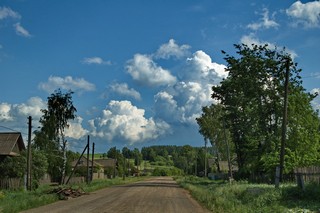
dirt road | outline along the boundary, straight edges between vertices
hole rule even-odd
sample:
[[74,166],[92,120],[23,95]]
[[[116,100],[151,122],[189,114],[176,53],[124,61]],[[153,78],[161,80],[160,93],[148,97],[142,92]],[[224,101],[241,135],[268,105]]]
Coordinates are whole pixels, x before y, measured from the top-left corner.
[[203,208],[191,197],[187,191],[179,187],[175,181],[171,178],[165,177],[159,177],[128,185],[118,186],[108,188],[93,192],[88,195],[84,195],[80,197],[71,199],[66,201],[61,201],[48,205],[34,209],[29,210],[24,212],[32,213],[30,212],[37,213],[49,212],[56,213],[61,212],[65,213],[80,212],[93,212],[98,213],[102,212],[123,213],[157,213],[155,212],[164,213],[179,212],[188,213],[197,213],[210,212]]

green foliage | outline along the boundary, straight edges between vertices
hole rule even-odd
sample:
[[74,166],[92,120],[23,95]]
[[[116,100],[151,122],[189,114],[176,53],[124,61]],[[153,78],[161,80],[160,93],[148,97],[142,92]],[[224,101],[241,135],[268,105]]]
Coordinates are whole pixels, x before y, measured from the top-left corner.
[[234,144],[240,174],[247,178],[251,174],[258,174],[271,172],[274,173],[278,154],[280,149],[281,128],[283,113],[283,100],[285,76],[285,71],[288,64],[290,71],[289,85],[288,126],[285,162],[285,172],[291,171],[294,167],[313,164],[319,157],[319,120],[310,103],[314,97],[307,94],[302,86],[300,74],[301,70],[297,68],[297,64],[293,62],[292,58],[283,50],[269,49],[267,45],[261,46],[256,45],[248,46],[243,44],[241,45],[235,45],[237,52],[238,58],[226,54],[227,70],[229,73],[228,77],[221,82],[221,84],[213,87],[213,91],[212,98],[219,101],[224,107],[225,119]]
[[[4,161],[0,163],[0,171],[1,169],[0,177],[3,178],[24,178],[25,173],[27,168],[27,159],[26,155],[27,155],[26,151],[22,151],[20,156],[14,157],[6,157]],[[39,180],[43,177],[47,170],[48,164],[47,159],[43,151],[33,150],[32,151],[32,163],[31,168],[32,172],[33,188],[37,188],[39,184]]]
[[182,146],[177,146],[170,145],[166,146],[158,146],[144,147],[140,150],[144,160],[150,161],[152,165],[163,166],[174,166],[182,170],[188,174],[195,174],[196,170],[198,175],[200,171],[204,171],[204,149],[197,147],[192,147],[188,145]]
[[125,147],[124,146],[122,150],[122,154],[125,158],[129,158],[128,159],[133,157],[134,154],[132,152],[129,148]]
[[116,159],[116,166],[117,170],[116,175],[119,176],[123,176],[127,171],[128,166],[126,160],[119,150],[115,147],[113,147],[108,150],[107,155],[108,158]]
[[234,147],[231,142],[231,138],[229,130],[225,126],[225,119],[223,106],[220,104],[213,104],[202,108],[202,113],[201,117],[195,119],[199,126],[199,131],[203,136],[206,142],[208,138],[214,150],[214,154],[216,159],[216,166],[219,173],[220,171],[219,162],[223,160],[224,161],[228,161],[228,152],[232,154],[229,155],[233,155],[234,151]]
[[142,155],[139,150],[140,149],[135,148],[133,151],[134,162],[135,166],[140,166],[140,165],[142,161]]
[[22,155],[15,157],[7,157],[2,161],[0,163],[0,178],[23,178],[26,170],[26,164],[27,166],[25,154],[23,152]]
[[212,181],[207,179],[192,177],[176,179],[182,186],[190,191],[193,197],[205,205],[210,210],[217,212],[237,212],[241,213],[272,212],[317,212],[320,208],[319,200],[320,196],[320,189],[319,185],[307,185],[305,191],[301,191],[297,186],[288,184],[281,187],[282,188],[276,189],[273,185],[259,184],[251,184],[239,182],[235,182],[231,184],[219,181]]
[[32,187],[33,189],[38,187],[39,185],[39,180],[44,176],[47,171],[48,167],[48,163],[46,155],[44,151],[38,150],[32,150],[32,175],[33,185]]
[[1,212],[5,213],[9,213],[22,212],[20,211],[25,210],[29,209],[48,204],[53,202],[58,201],[58,199],[56,195],[51,194],[47,194],[48,190],[48,186],[42,186],[37,189],[38,190],[30,191],[4,191],[3,193],[5,197],[2,199],[0,199],[0,206]]
[[175,167],[156,167],[153,171],[152,175],[155,176],[179,176],[183,175],[183,171],[182,170]]
[[47,105],[47,109],[42,109],[43,116],[41,117],[40,122],[42,126],[40,130],[36,131],[35,132],[34,148],[45,151],[49,164],[48,168],[48,172],[55,181],[63,182],[66,174],[67,164],[67,141],[65,138],[65,130],[70,125],[67,123],[75,118],[76,108],[73,106],[72,97],[73,92],[70,91],[64,94],[59,89],[48,98]]

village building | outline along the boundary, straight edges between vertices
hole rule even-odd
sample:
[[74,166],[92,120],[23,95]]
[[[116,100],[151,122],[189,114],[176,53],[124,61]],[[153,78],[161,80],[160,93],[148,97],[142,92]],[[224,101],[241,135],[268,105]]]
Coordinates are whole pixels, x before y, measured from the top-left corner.
[[13,157],[20,156],[21,152],[26,149],[23,139],[20,132],[0,132],[0,162],[1,162],[7,157]]

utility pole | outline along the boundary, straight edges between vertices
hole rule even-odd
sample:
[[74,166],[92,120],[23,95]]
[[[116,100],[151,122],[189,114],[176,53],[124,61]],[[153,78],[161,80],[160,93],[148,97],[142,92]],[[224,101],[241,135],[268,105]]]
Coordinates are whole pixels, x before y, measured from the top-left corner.
[[32,124],[32,118],[30,115],[28,118],[28,145],[27,162],[27,190],[30,190],[31,192],[32,187],[31,182],[32,184],[31,177],[31,164],[32,160],[31,147],[31,140]]
[[205,137],[205,172],[204,177],[207,177],[207,140]]
[[280,182],[282,182],[283,178],[284,161],[285,149],[286,134],[287,128],[287,124],[288,98],[288,91],[289,79],[290,65],[290,61],[288,57],[286,60],[285,85],[284,97],[283,115],[282,128],[281,147],[280,154],[280,169],[279,174]]
[[90,177],[88,176],[90,176],[89,169],[89,152],[90,154],[89,147],[90,142],[89,144],[90,138],[89,134],[87,140],[87,180],[86,181],[88,185],[90,181]]
[[91,171],[91,182],[93,179],[93,174],[94,170],[93,172],[94,164],[94,155],[95,143],[93,143],[92,146],[92,156]]
[[78,165],[84,154],[86,150],[87,148],[88,150],[88,146],[87,144],[79,158],[78,159],[75,166],[74,167],[68,179],[67,178],[67,182],[65,184],[67,185],[69,182],[75,171],[78,166]]
[[227,146],[227,153],[228,161],[229,177],[229,181],[231,182],[233,178],[232,168],[231,165],[230,150],[229,144],[228,141],[226,134],[225,119],[224,117],[223,119],[223,124],[224,132],[224,136],[225,142]]

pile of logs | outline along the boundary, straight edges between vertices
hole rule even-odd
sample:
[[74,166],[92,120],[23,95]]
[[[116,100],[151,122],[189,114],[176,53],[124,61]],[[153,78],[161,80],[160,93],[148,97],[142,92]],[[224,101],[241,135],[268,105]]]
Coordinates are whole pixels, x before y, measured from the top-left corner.
[[72,198],[74,198],[87,194],[82,188],[74,189],[70,188],[72,187],[66,188],[59,187],[51,191],[51,193],[54,193],[58,195],[60,200],[66,200]]

